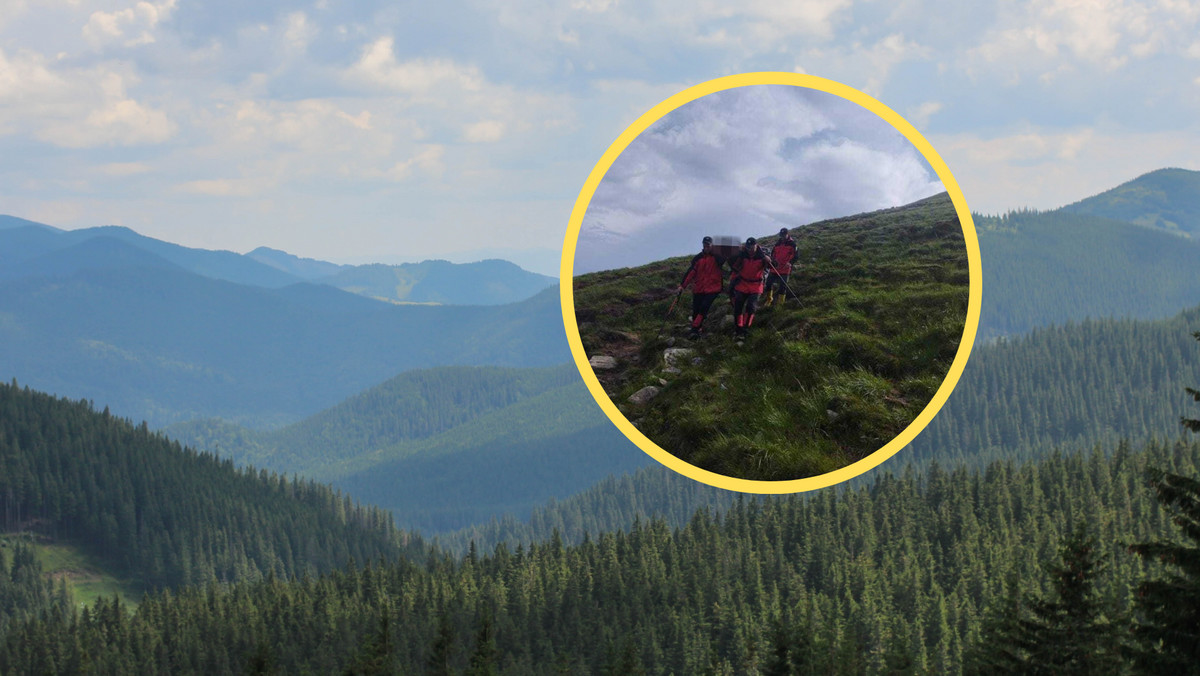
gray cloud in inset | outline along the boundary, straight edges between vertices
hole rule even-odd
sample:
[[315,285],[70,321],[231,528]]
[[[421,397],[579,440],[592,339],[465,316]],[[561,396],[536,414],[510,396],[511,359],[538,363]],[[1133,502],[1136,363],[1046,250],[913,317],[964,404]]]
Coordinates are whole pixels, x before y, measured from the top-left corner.
[[819,90],[773,85],[741,87],[714,93],[673,110],[636,138],[617,158],[597,188],[583,222],[576,252],[574,273],[634,265],[692,251],[704,234],[727,234],[742,237],[773,234],[780,227],[796,227],[814,221],[906,204],[945,190],[927,162],[904,136],[880,117],[857,104]]

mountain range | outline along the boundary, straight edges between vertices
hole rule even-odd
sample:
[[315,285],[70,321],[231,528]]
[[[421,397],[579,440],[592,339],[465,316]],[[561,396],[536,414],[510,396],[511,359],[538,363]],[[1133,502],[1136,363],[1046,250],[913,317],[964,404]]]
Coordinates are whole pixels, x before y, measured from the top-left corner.
[[[526,271],[511,263],[495,259],[463,264],[435,260],[397,265],[378,264],[354,266],[298,257],[283,251],[262,246],[246,254],[186,247],[145,236],[122,226],[103,226],[67,231],[13,216],[0,216],[0,279],[67,274],[86,269],[119,267],[134,264],[158,267],[171,266],[214,279],[267,288],[279,288],[301,282],[323,284],[381,300],[402,303],[472,305],[498,305],[522,301],[555,284],[555,278]],[[117,247],[111,240],[123,242],[128,248]]]
[[[98,400],[129,416],[159,425],[215,415],[264,428],[296,421],[403,370],[445,364],[547,365],[567,359],[554,294],[545,289],[553,280],[498,260],[458,266],[436,260],[410,266],[339,266],[301,259],[279,252],[268,262],[230,252],[181,247],[114,226],[67,231],[9,216],[0,218],[0,364],[9,376],[47,391]],[[410,276],[409,292],[375,290],[387,303],[296,276],[301,269],[353,278],[357,274],[390,276],[394,287]],[[432,299],[428,306],[395,304],[402,298]],[[486,307],[456,307],[458,300]]]
[[[0,360],[5,377],[75,398],[86,398],[157,426],[192,422],[194,434],[177,425],[171,433],[227,455],[255,447],[270,430],[289,431],[293,441],[274,440],[272,454],[237,456],[245,462],[290,471],[298,469],[290,453],[309,453],[318,434],[306,425],[407,370],[451,366],[542,367],[568,361],[556,296],[551,289],[521,303],[493,308],[396,306],[308,282],[273,289],[213,279],[193,272],[186,255],[170,260],[134,245],[120,228],[74,243],[84,248],[62,253],[58,277],[18,276],[11,267],[55,251],[50,239],[70,235],[36,223],[3,216],[0,235],[25,244],[0,247]],[[1167,318],[1200,302],[1192,277],[1200,262],[1193,239],[1100,215],[1084,215],[1065,209],[1048,212],[1016,211],[1001,217],[977,217],[985,283],[980,335],[985,341],[1012,340],[1034,329],[1094,317]],[[504,426],[504,411],[542,396],[551,408],[572,398],[546,390],[418,439],[384,439],[344,453],[364,453],[360,465],[341,455],[304,470],[367,494],[420,522],[419,506],[372,475],[372,468],[396,467],[391,476],[419,483],[416,467],[466,477],[469,465],[458,461],[479,440],[479,448],[509,447],[498,459],[507,475],[531,479],[519,490],[531,495],[563,497],[556,484],[570,474],[573,488],[601,482],[607,470],[542,476],[547,461],[521,458],[521,433],[567,448],[564,434],[541,436],[532,427]],[[1122,186],[1126,195],[1148,195],[1164,175],[1184,188],[1168,193],[1171,203],[1185,205],[1172,222],[1184,223],[1197,172],[1171,170],[1142,176]],[[280,274],[320,277],[332,272],[334,265],[259,249],[247,258]],[[484,493],[473,488],[444,503],[487,519],[507,504],[523,515],[534,500],[511,500],[513,494],[472,502]],[[643,466],[647,460],[619,435],[611,435],[596,451],[575,457],[613,458],[613,468]],[[573,425],[601,436],[611,425],[582,395]],[[974,382],[971,364],[947,410],[970,398],[973,388],[988,388],[989,375]],[[466,522],[438,509],[424,522],[441,529]],[[474,479],[460,478],[464,485],[483,486],[492,466],[482,464]],[[1030,429],[1030,437],[1069,439],[1068,431]],[[503,435],[502,441],[468,431],[472,424]],[[1162,423],[1138,423],[1137,430],[1160,431]],[[981,368],[992,360],[985,349],[977,354]],[[375,414],[382,419],[396,415],[383,406]],[[1004,415],[989,403],[990,421]],[[1080,201],[1098,210],[1100,201]]]

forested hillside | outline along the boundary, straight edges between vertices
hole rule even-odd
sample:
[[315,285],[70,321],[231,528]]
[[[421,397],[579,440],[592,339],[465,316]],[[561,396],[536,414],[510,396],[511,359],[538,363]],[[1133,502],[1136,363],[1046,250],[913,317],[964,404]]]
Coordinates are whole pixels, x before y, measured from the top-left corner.
[[390,509],[400,526],[430,533],[460,528],[508,513],[524,519],[536,505],[553,498],[563,499],[585,489],[607,476],[629,472],[652,461],[623,436],[598,410],[593,399],[581,383],[562,386],[487,414],[440,435],[423,440],[404,442],[327,469],[316,476],[371,504]]
[[557,537],[528,548],[499,546],[488,556],[473,550],[463,559],[438,558],[425,565],[403,562],[344,569],[324,577],[287,581],[278,578],[149,596],[133,614],[107,601],[76,617],[53,615],[12,630],[0,655],[0,670],[23,673],[74,673],[86,660],[105,673],[353,672],[498,673],[956,673],[982,635],[983,621],[1010,599],[1009,579],[1033,597],[1053,598],[1054,581],[1044,567],[1057,560],[1065,537],[1082,521],[1099,544],[1094,554],[1105,570],[1088,573],[1100,596],[1126,612],[1134,587],[1148,575],[1141,559],[1126,551],[1126,544],[1164,537],[1174,530],[1142,479],[1146,464],[1193,476],[1200,472],[1200,444],[1180,444],[1066,456],[1055,454],[1034,464],[994,463],[981,472],[932,466],[924,473],[882,474],[870,487],[739,502],[721,517],[702,510],[677,531],[658,520],[568,546]]
[[568,497],[611,474],[621,474],[651,462],[609,423],[585,389],[573,364],[541,369],[508,369],[493,367],[447,367],[406,372],[297,424],[272,432],[258,432],[219,421],[203,421],[170,427],[165,432],[182,443],[277,471],[296,472],[347,491],[359,499],[391,511],[401,527],[440,532],[482,522],[507,513],[522,517],[547,499]]
[[1058,447],[1076,448],[1123,439],[1174,438],[1179,432],[1178,420],[1194,406],[1184,389],[1200,381],[1200,348],[1190,334],[1200,329],[1200,308],[1194,308],[1164,321],[1094,320],[1035,330],[1030,334],[975,349],[952,396],[939,414],[907,449],[902,450],[895,459],[923,464],[932,459],[978,465],[999,458],[1034,458]]
[[283,576],[316,573],[357,561],[421,552],[420,540],[394,530],[391,517],[382,510],[360,506],[325,486],[255,470],[237,470],[231,461],[191,451],[126,420],[92,410],[88,402],[69,402],[11,384],[0,385],[0,527],[6,532],[27,531],[76,544],[121,573],[142,581],[146,588],[204,582],[255,579],[272,573]]
[[273,432],[259,432],[215,420],[195,421],[170,426],[163,431],[185,444],[216,451],[241,463],[250,463],[281,472],[322,472],[325,468],[407,440],[424,439],[531,396],[579,380],[576,368],[566,364],[555,367],[524,369],[461,366],[413,370],[388,379],[306,419]]
[[1200,241],[1100,216],[1061,210],[1048,212],[1018,211],[999,217],[975,217],[983,266],[984,295],[978,339],[982,341],[1024,333],[1038,327],[1099,318],[1159,319],[1172,316],[1184,308],[1200,305],[1200,289],[1193,272],[1200,268]]

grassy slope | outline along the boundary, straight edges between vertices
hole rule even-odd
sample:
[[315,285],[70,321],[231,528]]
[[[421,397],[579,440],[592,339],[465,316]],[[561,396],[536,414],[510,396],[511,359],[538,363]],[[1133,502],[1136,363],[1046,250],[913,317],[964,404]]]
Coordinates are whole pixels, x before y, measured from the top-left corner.
[[[575,308],[585,352],[617,356],[619,368],[597,373],[613,401],[645,434],[666,450],[695,465],[728,476],[762,480],[791,479],[828,472],[867,456],[899,433],[926,406],[947,372],[961,338],[968,296],[968,271],[962,233],[950,199],[943,194],[907,206],[813,224],[798,230],[800,270],[793,272],[790,284],[801,300],[760,312],[749,340],[739,348],[731,338],[728,300],[719,298],[707,323],[711,335],[693,344],[686,342],[687,293],[668,322],[663,319],[690,256],[674,258],[635,268],[595,273],[575,278]],[[686,363],[676,376],[664,372],[663,350],[672,344],[695,348],[700,364]],[[658,397],[642,407],[628,402],[629,395],[645,386],[667,381]]]
[[104,563],[70,543],[27,533],[7,533],[0,536],[0,542],[10,547],[23,538],[31,547],[46,576],[56,579],[65,579],[74,601],[79,604],[89,605],[101,596],[111,597],[117,594],[134,606],[146,589],[135,580],[117,577],[105,567]]

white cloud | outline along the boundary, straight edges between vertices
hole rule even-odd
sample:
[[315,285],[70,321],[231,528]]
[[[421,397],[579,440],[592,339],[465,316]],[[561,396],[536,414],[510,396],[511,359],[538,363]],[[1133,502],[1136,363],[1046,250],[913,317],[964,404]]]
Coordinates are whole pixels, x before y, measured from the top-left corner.
[[154,31],[159,23],[167,19],[175,8],[176,0],[165,0],[157,3],[142,1],[130,7],[111,12],[97,11],[91,14],[87,23],[82,30],[83,38],[96,47],[118,44],[129,47],[156,42]]
[[240,179],[204,179],[185,182],[176,187],[180,192],[216,197],[252,197],[258,195],[266,188],[271,186],[270,182],[259,179],[238,178]]
[[398,61],[394,52],[394,41],[392,37],[383,37],[364,47],[361,57],[348,72],[349,79],[353,82],[361,83],[401,93],[424,93],[440,85],[449,85],[469,91],[479,90],[484,79],[476,67],[460,65],[450,60],[420,58],[402,62]]
[[850,0],[802,0],[790,2],[780,2],[776,0],[751,0],[737,4],[736,10],[726,10],[724,3],[700,3],[712,14],[719,16],[724,15],[747,22],[749,33],[756,38],[773,42],[789,36],[803,35],[830,38],[834,33],[834,21],[837,13],[851,5]]
[[147,173],[152,170],[149,164],[141,162],[115,162],[99,165],[96,170],[103,174],[112,177],[124,177]]
[[571,5],[571,9],[598,13],[605,12],[618,5],[618,0],[572,0]]
[[1165,167],[1200,168],[1195,149],[1200,147],[1200,130],[1148,132],[1102,127],[1082,127],[1065,131],[1033,129],[1007,135],[987,136],[970,133],[931,136],[930,140],[951,168],[971,208],[986,213],[996,213],[1022,207],[1050,209],[1074,202],[1120,184],[1146,172]]
[[57,69],[41,55],[22,51],[10,59],[0,50],[0,103],[5,104],[0,111],[0,133],[29,133],[39,139],[58,146],[72,148],[159,143],[173,136],[178,127],[164,112],[128,96],[126,89],[130,76],[104,66],[85,69]]
[[795,63],[792,68],[795,72],[815,74],[847,83],[877,98],[881,97],[894,69],[907,62],[932,60],[935,53],[932,48],[909,39],[901,33],[890,33],[866,45],[858,40],[848,40],[844,43],[834,42],[824,47],[819,46],[806,48],[798,56],[799,63]]
[[490,143],[498,141],[504,136],[505,126],[503,122],[495,120],[486,120],[466,125],[464,130],[463,139],[472,143]]
[[303,53],[318,33],[318,28],[313,22],[309,21],[305,13],[301,11],[289,13],[285,20],[284,39],[289,51]]
[[580,235],[587,244],[579,261],[584,269],[602,269],[657,258],[678,253],[679,239],[706,230],[736,228],[739,236],[762,234],[784,225],[792,227],[816,220],[909,203],[944,190],[915,149],[885,121],[850,102],[819,91],[787,86],[755,86],[723,91],[693,101],[668,114],[631,143],[616,160],[593,195]]
[[[407,12],[386,4],[309,2],[238,8],[161,0],[0,0],[0,166],[10,186],[37,185],[41,198],[69,203],[79,186],[56,178],[82,178],[111,192],[104,214],[148,210],[148,189],[160,194],[167,221],[178,216],[168,203],[185,195],[248,197],[275,205],[270,219],[314,220],[307,210],[349,200],[371,214],[404,211],[413,227],[445,222],[452,208],[456,222],[496,222],[498,212],[537,201],[538,225],[508,217],[509,233],[560,229],[588,169],[623,128],[655,104],[697,82],[730,73],[794,68],[863,89],[906,116],[936,144],[980,207],[1054,206],[1057,194],[1076,199],[1157,164],[1185,165],[1196,149],[1194,121],[1200,113],[1200,4],[1192,0],[999,0],[962,6],[928,0],[862,3],[851,0],[754,1],[737,5],[709,0],[575,0],[567,3],[485,0]],[[680,175],[657,173],[655,162],[697,160],[705,148],[762,156],[761,141],[741,135],[731,121],[693,126],[625,170],[642,197],[612,208],[651,219],[657,209],[718,208],[713,190],[691,187]],[[753,217],[770,220],[811,209],[813,177],[796,173],[782,161],[717,169],[754,203]],[[875,145],[830,139],[827,151],[807,156],[833,173],[840,159],[875,163],[876,181],[904,187],[905,164],[869,154]],[[52,151],[19,167],[13,148],[34,149],[38,142],[89,152]],[[1116,151],[1117,141],[1148,144],[1146,158]],[[207,220],[223,209],[252,210],[251,202],[220,199]],[[1092,164],[1121,163],[1107,175]],[[1160,135],[1138,135],[1137,128],[1162,130]],[[189,208],[202,209],[203,200],[188,197]]]
[[999,71],[1008,73],[1007,80],[1010,85],[1020,84],[1023,74],[1035,76],[1045,84],[1055,81],[1058,75],[1071,72],[1071,63],[1112,71],[1127,66],[1132,59],[1142,60],[1163,52],[1188,53],[1186,43],[1191,41],[1196,32],[1200,9],[1195,3],[1167,1],[1159,2],[1133,2],[1121,0],[1037,0],[1023,5],[1002,5],[1002,17],[998,24],[984,31],[977,47],[966,51],[967,70],[979,78],[983,72]]
[[397,162],[384,172],[379,172],[378,175],[392,181],[404,181],[412,177],[415,173],[419,172],[430,175],[439,175],[444,169],[443,158],[445,150],[441,145],[429,145],[422,148],[413,156]]
[[[307,99],[298,101],[247,100],[239,102],[231,113],[226,115],[213,130],[215,136],[227,134],[238,144],[270,146],[300,150],[320,155],[328,155],[385,150],[391,144],[392,138],[387,131],[374,128],[372,111],[364,108],[354,113],[344,110],[338,102],[320,99]],[[413,137],[422,136],[420,128],[410,121],[398,120],[396,128]]]
[[10,58],[0,48],[0,103],[11,106],[65,94],[69,91],[70,85],[60,76],[52,72],[47,66],[46,59],[40,55],[29,51],[20,51]]
[[62,147],[81,148],[101,146],[150,144],[163,142],[173,135],[178,127],[161,111],[147,107],[131,99],[120,99],[108,103],[88,113],[81,123],[74,121],[62,121],[48,125],[38,132],[38,138]]
[[916,127],[921,128],[926,127],[929,123],[930,119],[944,108],[943,102],[935,101],[926,101],[917,106],[907,117],[908,121]]

